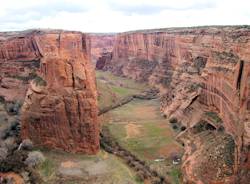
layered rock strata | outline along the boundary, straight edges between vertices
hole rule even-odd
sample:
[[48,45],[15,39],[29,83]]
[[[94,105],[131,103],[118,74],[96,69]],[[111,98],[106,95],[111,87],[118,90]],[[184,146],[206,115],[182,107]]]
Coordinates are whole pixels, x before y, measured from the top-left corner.
[[88,35],[91,43],[91,59],[94,64],[97,62],[98,58],[100,58],[103,54],[110,53],[112,50],[114,46],[115,38],[116,35],[114,34],[107,34],[95,33],[97,34],[92,33]]
[[[246,26],[240,26],[236,27],[207,27],[152,30],[130,32],[118,34],[112,54],[112,58],[109,61],[105,60],[105,64],[101,64],[102,60],[97,63],[104,70],[108,70],[116,74],[124,76],[140,81],[146,81],[150,84],[160,89],[162,96],[162,110],[166,116],[170,119],[176,118],[181,124],[187,128],[179,137],[185,144],[186,154],[184,155],[183,170],[185,182],[204,183],[230,183],[241,182],[238,176],[244,173],[246,174],[240,178],[245,178],[249,176],[245,171],[250,169],[249,155],[250,139],[249,119],[250,117],[250,87],[249,83],[250,77],[250,29]],[[231,140],[228,136],[233,139],[232,147],[233,163],[228,169],[233,171],[223,175],[217,173],[218,177],[212,177],[214,173],[206,176],[205,172],[200,171],[204,175],[199,175],[195,172],[189,172],[190,168],[202,169],[197,161],[191,161],[196,158],[199,161],[208,158],[204,163],[209,163],[209,157],[203,157],[197,152],[204,153],[204,149],[212,149],[211,153],[217,153],[216,146],[207,147],[208,142],[195,140],[191,138],[193,134],[190,130],[200,122],[207,121],[211,124],[216,124],[217,121],[208,116],[214,112],[222,121],[221,125],[215,125],[216,131],[213,131],[214,136],[208,139],[221,140],[221,145],[225,147],[229,143],[223,139]],[[198,149],[190,150],[187,144],[196,146]],[[216,171],[220,172],[218,167],[214,165]],[[220,161],[219,154],[216,160]],[[204,132],[211,132],[209,129]]]
[[10,101],[14,102],[19,101],[23,102],[20,119],[22,127],[21,132],[23,138],[29,138],[37,145],[52,148],[56,148],[71,152],[81,152],[93,154],[97,152],[99,148],[99,126],[97,122],[97,108],[95,78],[89,58],[90,52],[87,36],[79,32],[53,31],[40,30],[38,31],[29,31],[18,33],[0,33],[0,66],[1,79],[0,96],[6,101]]

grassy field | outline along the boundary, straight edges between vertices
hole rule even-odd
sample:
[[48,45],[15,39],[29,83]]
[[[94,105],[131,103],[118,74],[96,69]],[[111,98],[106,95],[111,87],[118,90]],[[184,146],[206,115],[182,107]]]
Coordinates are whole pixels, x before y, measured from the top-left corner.
[[140,184],[140,183],[132,170],[129,168],[118,158],[105,152],[101,151],[96,155],[92,156],[85,155],[79,154],[72,154],[58,151],[46,150],[42,150],[42,151],[46,157],[46,161],[39,166],[38,170],[44,181],[44,183],[49,184],[61,183],[68,184],[100,184],[98,183],[106,184],[110,184],[114,183],[125,184],[129,183],[134,184]]
[[[135,100],[121,107],[115,109],[108,113],[104,126],[107,126],[110,130],[111,134],[124,146],[136,154],[143,159],[150,160],[154,160],[158,158],[165,157],[163,158],[169,157],[171,153],[178,153],[182,149],[180,145],[174,140],[175,134],[170,127],[167,121],[160,115],[159,110],[159,102],[156,98],[156,100]],[[168,146],[170,148],[165,150]]]
[[[141,159],[145,161],[153,168],[163,175],[168,175],[171,183],[178,184],[181,176],[180,167],[179,165],[176,166],[172,164],[172,159],[174,155],[181,155],[183,151],[182,148],[175,140],[176,133],[172,129],[168,122],[162,116],[160,112],[160,102],[158,99],[150,100],[142,100],[136,99],[129,103],[113,110],[105,114],[100,118],[102,125],[108,127],[113,137],[125,148]],[[118,100],[128,95],[134,94],[149,88],[149,87],[144,84],[139,84],[131,80],[125,78],[117,77],[109,73],[97,71],[97,84],[101,94],[99,100],[99,104],[101,107],[111,103],[113,99]],[[160,162],[155,161],[159,158],[165,160]],[[109,97],[111,93],[113,97]]]
[[116,76],[108,72],[96,71],[97,84],[98,94],[98,99],[99,107],[102,108],[108,106],[122,98],[135,94],[146,89],[146,85],[141,83],[137,83],[132,80],[125,78]]
[[[168,175],[170,180],[174,183],[179,183],[180,173],[180,165],[174,166],[172,163],[172,159],[174,155],[181,155],[183,150],[181,146],[175,141],[175,132],[171,128],[168,122],[161,116],[159,108],[159,99],[154,100],[135,100],[121,107],[115,109],[106,114],[103,120],[103,125],[108,127],[113,137],[125,148],[130,151],[134,154],[141,159],[146,161],[149,165],[163,175]],[[155,161],[158,159],[164,159],[164,161],[159,162]]]

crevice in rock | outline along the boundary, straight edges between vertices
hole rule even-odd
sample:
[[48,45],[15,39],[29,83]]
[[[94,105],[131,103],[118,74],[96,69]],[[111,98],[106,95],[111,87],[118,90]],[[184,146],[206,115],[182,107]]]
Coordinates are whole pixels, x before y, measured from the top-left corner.
[[77,106],[78,112],[79,122],[81,122],[81,109],[80,102],[78,94],[76,100],[77,98]]
[[33,38],[32,37],[31,44],[32,42],[32,46],[34,50],[34,51],[38,51],[38,53],[37,57],[42,58],[40,57],[44,57],[43,56],[39,48],[35,39]]
[[70,65],[71,69],[72,83],[72,87],[75,88],[75,80],[74,73],[73,66],[70,60],[68,63]]
[[61,37],[61,33],[59,33],[58,38],[58,49],[60,50]]
[[241,59],[240,63],[238,76],[237,81],[237,90],[240,90],[242,76],[244,65],[244,61],[242,60]]

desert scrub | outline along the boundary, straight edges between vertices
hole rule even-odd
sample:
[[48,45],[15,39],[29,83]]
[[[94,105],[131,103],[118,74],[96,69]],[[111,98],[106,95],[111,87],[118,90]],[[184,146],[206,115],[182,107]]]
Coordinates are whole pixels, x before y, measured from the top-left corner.
[[40,164],[39,167],[40,172],[42,176],[47,177],[48,177],[52,176],[55,170],[55,165],[52,160],[46,159],[45,160],[45,161]]
[[221,124],[222,122],[222,121],[218,115],[217,113],[213,112],[207,112],[204,114],[211,118],[214,122],[214,123]]
[[224,160],[227,166],[232,167],[234,164],[234,155],[235,147],[235,143],[232,137],[230,136],[231,137],[227,137],[225,138],[227,142],[226,141],[225,147]]
[[22,105],[22,102],[20,101],[15,101],[11,102],[5,102],[5,109],[9,114],[13,115],[17,115],[19,112]]
[[174,124],[178,122],[177,118],[174,117],[172,118],[168,121],[172,124]]
[[3,96],[0,96],[0,104],[4,104],[5,102],[5,100]]
[[180,168],[175,167],[171,169],[173,170],[170,171],[170,174],[173,184],[179,184],[180,182],[181,177],[181,173]]
[[33,81],[34,81],[37,86],[46,86],[47,84],[47,83],[42,77],[38,76],[36,76]]
[[193,83],[189,86],[188,87],[189,92],[188,90],[189,93],[190,91],[190,93],[198,90],[201,86],[199,83]]
[[28,82],[28,81],[33,79],[37,77],[37,75],[35,71],[36,70],[32,70],[28,75],[21,75],[7,74],[6,77],[8,77],[20,80],[24,82]]
[[35,167],[44,162],[45,160],[45,158],[41,152],[37,151],[33,151],[29,153],[28,152],[28,157],[25,161],[25,164],[31,167]]
[[207,58],[206,58],[199,56],[195,58],[194,61],[194,66],[197,70],[200,75],[202,71],[205,67],[207,62]]

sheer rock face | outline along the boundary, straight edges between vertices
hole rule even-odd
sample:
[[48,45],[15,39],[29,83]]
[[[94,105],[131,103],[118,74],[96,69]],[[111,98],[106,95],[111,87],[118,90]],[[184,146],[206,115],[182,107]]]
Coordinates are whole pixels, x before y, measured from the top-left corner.
[[112,52],[106,52],[108,53],[103,53],[101,57],[99,57],[96,63],[96,69],[99,70],[104,70],[105,66],[106,66],[106,62],[109,62],[112,58]]
[[[162,94],[162,111],[170,118],[176,117],[184,125],[188,127],[187,132],[203,118],[205,112],[216,112],[222,120],[225,131],[231,135],[235,141],[236,147],[235,152],[234,175],[242,173],[242,169],[249,169],[250,125],[250,38],[250,32],[249,28],[241,27],[206,27],[204,28],[174,29],[141,31],[131,32],[118,34],[113,51],[111,60],[105,62],[104,70],[109,70],[116,74],[126,76],[141,81],[146,81],[150,84],[158,87]],[[187,172],[190,167],[198,169],[197,162],[187,162],[183,161],[183,173],[187,182],[210,183],[227,183],[234,182],[238,180],[231,176],[223,178],[211,178],[208,176],[198,177],[195,172]],[[187,150],[185,159],[203,159],[200,157],[192,156],[194,153]],[[188,136],[180,135],[180,140],[183,136],[188,140]],[[201,146],[196,149],[202,150],[205,146]],[[189,143],[193,141],[195,140],[190,139]],[[191,166],[186,166],[191,163]]]
[[102,55],[106,53],[110,53],[112,51],[114,44],[115,38],[115,34],[88,34],[91,36],[89,36],[91,43],[91,59],[94,64],[97,62],[98,58],[102,56]]
[[24,100],[21,113],[22,135],[23,138],[30,138],[36,145],[65,150],[71,152],[80,152],[92,154],[97,152],[99,148],[99,126],[97,122],[97,108],[95,78],[89,58],[89,47],[88,40],[85,35],[79,32],[49,31],[33,31],[6,35],[1,34],[0,48],[1,82],[0,94],[6,101]]

